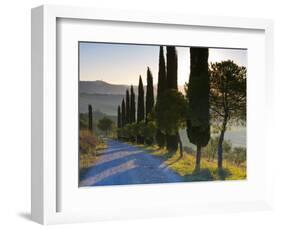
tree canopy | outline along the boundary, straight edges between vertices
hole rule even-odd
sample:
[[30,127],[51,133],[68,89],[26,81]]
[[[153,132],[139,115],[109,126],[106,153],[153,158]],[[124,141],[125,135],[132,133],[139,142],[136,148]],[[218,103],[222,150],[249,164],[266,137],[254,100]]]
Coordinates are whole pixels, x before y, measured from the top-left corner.
[[113,126],[113,124],[114,122],[110,119],[106,117],[104,117],[98,121],[98,128],[103,131],[104,131],[107,136],[108,134],[108,132],[112,130]]

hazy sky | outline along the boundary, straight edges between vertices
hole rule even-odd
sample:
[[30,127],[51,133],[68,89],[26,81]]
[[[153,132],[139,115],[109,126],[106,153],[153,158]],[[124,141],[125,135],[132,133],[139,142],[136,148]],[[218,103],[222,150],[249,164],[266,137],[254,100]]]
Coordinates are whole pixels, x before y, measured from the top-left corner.
[[[119,84],[138,85],[138,79],[140,74],[143,78],[144,83],[146,86],[146,72],[148,65],[152,71],[154,84],[158,83],[157,82],[159,51],[159,46],[117,44],[95,43],[80,43],[80,81],[87,81],[102,80],[114,84]],[[247,66],[247,50],[229,49],[221,49],[209,48],[209,62],[217,62],[230,59],[239,65]],[[189,80],[189,74],[190,62],[189,47],[177,47],[178,61],[178,85],[185,85],[183,84]]]

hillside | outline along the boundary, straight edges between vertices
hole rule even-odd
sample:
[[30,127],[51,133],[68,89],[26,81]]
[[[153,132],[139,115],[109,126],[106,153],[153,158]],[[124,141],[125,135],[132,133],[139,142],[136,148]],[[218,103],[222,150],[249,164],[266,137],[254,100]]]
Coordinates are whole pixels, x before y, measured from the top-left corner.
[[[124,95],[126,90],[130,88],[131,87],[130,85],[114,84],[109,83],[99,80],[95,80],[97,81],[80,81],[79,84],[79,91],[81,95],[81,93],[90,94],[103,94],[120,95]],[[138,86],[133,86],[134,88],[135,94],[138,94]],[[154,93],[156,96],[157,92],[157,85],[154,85]],[[179,86],[179,91],[184,92],[184,88],[183,86]],[[146,87],[144,84],[144,90],[146,93]]]

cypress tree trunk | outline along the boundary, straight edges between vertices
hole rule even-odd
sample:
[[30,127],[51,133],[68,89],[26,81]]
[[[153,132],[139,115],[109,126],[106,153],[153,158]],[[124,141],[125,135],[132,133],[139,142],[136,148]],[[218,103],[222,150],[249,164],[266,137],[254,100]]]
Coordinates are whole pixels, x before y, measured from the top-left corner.
[[91,133],[93,131],[93,127],[92,124],[93,126],[92,119],[92,106],[90,105],[88,105],[88,128]]
[[180,151],[180,158],[184,157],[183,156],[183,145],[180,137],[180,133],[178,131],[178,135],[177,133],[178,137],[178,139]]

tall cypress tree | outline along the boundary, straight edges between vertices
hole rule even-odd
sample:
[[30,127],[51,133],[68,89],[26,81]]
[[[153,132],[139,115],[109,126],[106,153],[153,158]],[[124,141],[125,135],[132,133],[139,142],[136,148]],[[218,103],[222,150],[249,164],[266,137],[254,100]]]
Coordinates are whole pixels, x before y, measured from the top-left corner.
[[190,142],[197,146],[196,169],[199,170],[200,168],[201,152],[201,148],[207,145],[210,137],[210,124],[209,105],[209,101],[210,85],[208,71],[208,48],[190,48],[190,75],[187,94],[189,106],[188,104],[187,130],[187,134]]
[[122,127],[124,127],[126,123],[126,111],[124,99],[122,99],[121,110],[121,121]]
[[117,128],[121,128],[122,127],[121,112],[120,105],[118,105],[117,114]]
[[136,111],[135,96],[134,89],[132,85],[131,84],[130,95],[130,123],[134,123],[136,120]]
[[[167,55],[166,53],[167,59],[167,90],[176,90],[178,89],[177,82],[177,54],[175,46],[167,46]],[[178,147],[179,137],[177,134],[167,134],[166,137],[166,145],[167,149],[172,151],[176,151]]]
[[93,114],[92,109],[92,107],[89,103],[88,108],[88,127],[89,131],[91,131],[92,133],[93,129],[93,125],[92,118]]
[[130,122],[130,98],[129,91],[127,88],[126,93],[126,105],[125,103],[126,109],[126,124],[129,124]]
[[120,130],[119,130],[122,126],[121,116],[121,112],[120,105],[118,105],[117,114],[117,126],[118,130],[117,131],[117,138],[120,139]]
[[146,98],[146,123],[148,120],[148,118],[151,113],[153,109],[154,103],[154,98],[153,77],[151,71],[148,66],[147,71],[147,81]]
[[[137,116],[137,123],[143,122],[145,117],[144,108],[144,91],[143,84],[141,76],[139,77],[138,94],[138,99]],[[143,137],[139,135],[137,138],[137,142],[141,144],[145,143],[144,142],[144,138]]]
[[[158,79],[157,91],[156,108],[156,120],[160,118],[162,115],[158,109],[158,106],[160,102],[162,94],[164,93],[167,88],[166,70],[164,54],[162,45],[161,47],[160,45],[159,58]],[[156,134],[156,141],[159,147],[164,147],[166,141],[165,134],[161,132],[162,131],[158,128],[157,127]]]

